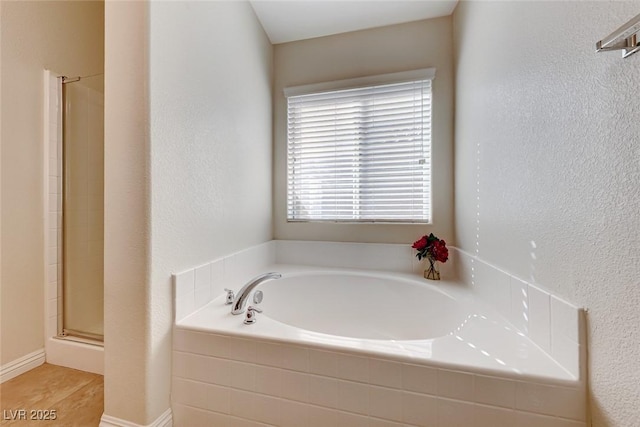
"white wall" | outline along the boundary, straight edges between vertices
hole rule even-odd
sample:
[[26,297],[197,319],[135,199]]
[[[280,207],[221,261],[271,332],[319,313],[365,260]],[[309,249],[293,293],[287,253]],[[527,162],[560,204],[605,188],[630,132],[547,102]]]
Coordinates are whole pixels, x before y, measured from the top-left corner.
[[159,304],[156,310],[151,295],[149,274],[150,266],[150,215],[148,89],[148,3],[141,1],[122,2],[108,1],[105,5],[105,67],[104,166],[105,170],[104,229],[104,374],[104,413],[110,416],[145,425],[153,421],[158,415],[156,407],[168,408],[168,391],[164,388],[150,389],[151,377],[163,377],[166,366],[161,359],[157,361],[151,350],[151,323],[161,314],[171,309]]
[[45,282],[44,211],[49,189],[44,187],[43,98],[43,72],[44,68],[72,76],[100,73],[104,68],[103,33],[104,11],[102,2],[2,2],[0,9],[2,96],[1,104],[2,196],[1,226],[2,230],[1,322],[2,326],[0,364],[5,364],[44,347],[44,294]]
[[[421,235],[432,231],[441,238],[451,241],[453,237],[453,71],[452,22],[451,17],[432,19],[276,45],[274,52],[275,83],[274,88],[274,216],[274,235],[279,239],[319,240],[365,242],[412,243]],[[286,100],[283,94],[283,88],[293,86],[423,68],[436,67],[436,76],[433,87],[434,106],[433,115],[433,225],[338,224],[334,223],[286,223]]]
[[107,3],[106,119],[105,288],[106,296],[105,415],[148,425],[169,408],[172,311],[171,274],[249,246],[271,240],[271,157],[271,77],[272,49],[248,2],[145,2]]
[[460,2],[455,12],[454,26],[456,57],[456,233],[460,247],[503,269],[588,308],[589,362],[593,426],[636,426],[640,417],[640,274],[640,123],[637,119],[640,108],[640,55],[621,60],[619,53],[594,53],[594,43],[638,13],[640,2]]

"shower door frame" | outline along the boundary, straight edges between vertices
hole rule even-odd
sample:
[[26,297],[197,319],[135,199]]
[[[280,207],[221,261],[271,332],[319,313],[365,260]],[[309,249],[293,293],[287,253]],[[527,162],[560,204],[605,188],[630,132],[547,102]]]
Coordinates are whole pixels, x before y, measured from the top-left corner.
[[104,74],[102,73],[83,77],[68,77],[63,75],[58,77],[59,82],[58,107],[58,118],[60,125],[59,135],[60,155],[58,162],[62,179],[62,186],[60,195],[61,199],[60,252],[61,261],[59,265],[61,272],[60,276],[62,283],[58,288],[58,297],[59,301],[58,306],[59,314],[57,318],[57,337],[62,339],[100,346],[104,346],[104,335],[95,334],[88,332],[65,328],[65,320],[67,302],[65,296],[65,285],[67,282],[67,272],[65,266],[66,243],[65,230],[65,216],[67,201],[67,185],[68,181],[67,172],[66,151],[67,135],[65,122],[67,109],[64,85],[78,82],[85,78],[89,78]]

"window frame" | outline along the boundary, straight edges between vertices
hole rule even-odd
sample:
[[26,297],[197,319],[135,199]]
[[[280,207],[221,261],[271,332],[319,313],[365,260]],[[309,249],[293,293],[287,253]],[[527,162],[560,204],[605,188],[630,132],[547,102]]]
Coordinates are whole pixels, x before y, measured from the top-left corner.
[[[289,118],[289,107],[288,98],[292,96],[309,95],[327,92],[371,87],[381,85],[399,84],[423,80],[431,80],[431,85],[429,122],[431,128],[429,146],[429,181],[428,185],[429,197],[427,212],[428,220],[413,220],[401,219],[396,221],[387,219],[355,219],[351,220],[345,219],[301,219],[289,217],[289,190],[285,190],[285,215],[287,223],[320,223],[351,224],[398,224],[429,225],[433,224],[433,112],[434,106],[433,83],[436,73],[436,69],[432,67],[422,69],[370,76],[289,87],[282,89],[285,97],[286,112],[285,117]],[[285,161],[286,173],[285,188],[290,184],[289,151],[290,144],[288,129],[285,136],[287,157]]]

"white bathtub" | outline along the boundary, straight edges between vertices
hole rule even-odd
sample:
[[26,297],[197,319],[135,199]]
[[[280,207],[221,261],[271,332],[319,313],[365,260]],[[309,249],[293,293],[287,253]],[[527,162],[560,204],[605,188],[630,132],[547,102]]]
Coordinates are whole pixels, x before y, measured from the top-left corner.
[[257,287],[264,295],[257,323],[248,326],[243,323],[244,315],[232,315],[222,295],[176,323],[174,334],[174,383],[172,395],[176,425],[213,425],[235,425],[239,420],[274,426],[350,426],[364,425],[435,426],[473,425],[478,427],[502,425],[584,427],[584,382],[573,375],[490,307],[477,299],[460,283],[443,281],[433,282],[416,275],[274,264],[263,270],[282,272],[283,278],[262,283]]
[[376,355],[397,360],[520,378],[527,376],[546,379],[559,383],[577,380],[541,349],[494,311],[465,292],[464,288],[455,282],[439,281],[436,286],[418,276],[395,273],[370,272],[345,269],[319,269],[310,267],[274,265],[270,271],[282,272],[283,278],[262,283],[255,289],[263,291],[264,301],[258,305],[264,312],[257,315],[257,323],[249,326],[243,323],[244,315],[232,315],[222,295],[178,324],[179,328],[298,344],[311,345],[329,350]]

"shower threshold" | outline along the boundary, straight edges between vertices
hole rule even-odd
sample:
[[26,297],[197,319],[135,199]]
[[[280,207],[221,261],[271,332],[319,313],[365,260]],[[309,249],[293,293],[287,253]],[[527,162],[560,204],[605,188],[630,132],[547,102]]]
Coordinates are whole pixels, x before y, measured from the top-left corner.
[[86,344],[104,347],[104,339],[103,335],[92,334],[90,333],[71,330],[65,329],[62,334],[58,335],[54,338],[62,340],[78,342]]

